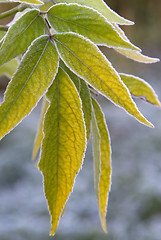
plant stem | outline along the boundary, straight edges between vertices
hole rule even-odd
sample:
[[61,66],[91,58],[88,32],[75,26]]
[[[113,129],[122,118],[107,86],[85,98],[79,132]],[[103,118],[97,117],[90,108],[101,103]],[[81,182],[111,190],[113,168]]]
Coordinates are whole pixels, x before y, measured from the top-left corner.
[[7,31],[9,27],[4,25],[0,25],[0,31]]
[[5,12],[1,13],[0,14],[0,19],[3,19],[12,15],[16,14],[17,12],[21,12],[22,11],[30,5],[25,4],[21,4]]

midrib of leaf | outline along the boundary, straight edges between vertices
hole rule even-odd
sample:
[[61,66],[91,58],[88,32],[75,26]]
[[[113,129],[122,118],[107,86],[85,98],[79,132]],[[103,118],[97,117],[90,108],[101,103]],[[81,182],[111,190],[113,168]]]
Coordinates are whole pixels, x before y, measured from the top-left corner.
[[[12,42],[14,42],[25,32],[36,19],[39,15],[37,15],[29,24],[21,33],[21,34],[16,37],[17,38],[12,39],[13,41],[8,44],[6,45],[9,46],[12,44],[14,43]],[[5,38],[4,40],[1,47],[3,47],[3,44],[5,44]]]
[[[130,110],[129,108],[123,100],[108,86],[95,72],[80,59],[75,53],[64,44],[54,37],[53,38],[54,40],[58,42],[65,48],[74,56],[85,66],[98,78],[99,78],[100,81],[104,83],[107,87],[126,107],[129,111],[130,112],[135,116],[135,112]],[[90,83],[84,78],[83,78],[87,83],[96,89],[96,91],[98,91],[111,101],[114,103],[114,101],[112,100],[100,91]],[[125,85],[120,78],[118,74],[117,75],[120,80],[120,81],[124,87],[125,87],[129,94],[130,96],[130,93],[126,86]],[[79,75],[80,78],[81,78],[83,77]],[[75,73],[76,74],[78,75],[79,74]]]
[[42,52],[42,53],[39,58],[33,69],[30,74],[21,90],[20,91],[18,95],[14,101],[9,108],[5,115],[2,119],[0,123],[2,123],[5,118],[9,112],[12,107],[15,103],[24,89],[28,82],[28,81],[35,70],[43,55],[49,42],[49,40],[48,40]]

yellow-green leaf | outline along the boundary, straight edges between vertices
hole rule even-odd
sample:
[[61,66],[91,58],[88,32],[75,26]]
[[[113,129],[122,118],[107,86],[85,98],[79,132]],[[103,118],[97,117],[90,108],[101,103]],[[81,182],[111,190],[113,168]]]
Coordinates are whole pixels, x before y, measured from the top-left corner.
[[91,99],[89,89],[85,81],[81,79],[76,75],[72,72],[71,72],[69,68],[68,69],[62,61],[61,60],[60,64],[65,71],[70,77],[76,87],[82,102],[82,109],[84,114],[84,118],[86,127],[86,131],[87,141],[87,143],[90,137],[91,127]]
[[74,33],[64,33],[60,34],[55,34],[54,37],[57,47],[60,56],[64,62],[73,72],[86,81],[93,87],[103,95],[109,99],[114,103],[123,108],[130,114],[142,123],[152,127],[153,125],[147,121],[141,113],[140,113],[131,97],[129,92],[127,88],[121,80],[119,75],[112,66],[111,64],[100,51],[97,46],[90,41],[81,36]]
[[101,13],[104,17],[106,17],[109,22],[112,22],[124,25],[130,25],[134,24],[134,23],[120,16],[115,12],[111,9],[110,8],[103,0],[71,0],[55,0],[56,3],[76,3],[78,4],[87,6],[92,8],[96,10]]
[[[96,185],[95,185],[98,204],[99,209],[99,213],[102,227],[105,232],[107,232],[106,223],[106,214],[108,201],[108,197],[111,186],[111,176],[112,172],[111,161],[111,149],[110,138],[108,130],[103,113],[98,103],[92,97],[93,113],[93,124],[97,126],[92,127],[95,128],[97,127],[98,134],[93,134],[93,138],[94,164],[95,171]],[[100,144],[97,147],[96,144]],[[96,149],[96,154],[95,151],[95,147]]]
[[47,110],[49,106],[49,102],[47,101],[45,97],[43,98],[42,107],[41,114],[39,123],[35,139],[34,144],[32,155],[32,159],[33,161],[36,157],[38,151],[41,145],[44,134],[43,133],[43,128],[44,118]]
[[9,78],[12,77],[12,76],[16,70],[18,65],[18,63],[16,59],[14,59],[9,62],[0,67],[0,75],[7,75]]
[[85,37],[89,39],[96,44],[111,47],[124,48],[136,50],[140,50],[132,44],[127,41],[123,40],[119,33],[114,29],[113,25],[108,22],[105,17],[104,17],[95,10],[88,7],[83,6],[76,4],[57,4],[52,7],[48,12],[47,16],[49,21],[51,25],[56,31],[60,33],[63,32],[74,32],[84,36]]
[[43,4],[43,1],[37,0],[36,0],[12,0],[10,1],[17,2],[21,2],[35,4],[40,4],[38,5]]
[[86,146],[85,125],[84,126],[83,114],[81,108],[81,102],[77,90],[67,74],[60,68],[59,69],[57,76],[49,90],[46,97],[50,100],[50,105],[45,116],[44,127],[44,138],[42,144],[42,149],[39,167],[44,177],[44,185],[45,193],[48,203],[51,216],[51,236],[55,233],[59,220],[59,219],[70,194],[72,192],[75,179],[82,165]]
[[54,44],[51,42],[49,37],[45,35],[36,39],[24,56],[17,70],[9,84],[5,93],[5,97],[3,102],[0,107],[0,139],[15,127],[24,117],[30,113],[37,103],[41,97],[45,92],[51,84],[54,78],[57,71],[58,65],[58,55]]
[[144,100],[149,102],[155,105],[161,106],[161,102],[160,104],[158,97],[153,89],[147,82],[140,78],[132,75],[124,74],[120,74],[120,76],[122,80],[128,88],[133,96],[139,97]]
[[[115,49],[116,51],[125,56],[126,56],[126,57],[138,62],[145,63],[154,63],[160,61],[158,58],[152,58],[144,55],[139,51],[135,51],[128,49]],[[124,40],[130,43],[129,39],[127,37],[124,32],[118,25],[114,23],[113,26],[115,29],[120,35]]]
[[5,37],[2,45],[0,49],[0,65],[2,65],[7,62],[19,55],[25,52],[30,45],[33,40],[42,35],[45,33],[45,29],[46,23],[45,23],[43,18],[40,16],[39,11],[34,9],[27,12],[10,27]]

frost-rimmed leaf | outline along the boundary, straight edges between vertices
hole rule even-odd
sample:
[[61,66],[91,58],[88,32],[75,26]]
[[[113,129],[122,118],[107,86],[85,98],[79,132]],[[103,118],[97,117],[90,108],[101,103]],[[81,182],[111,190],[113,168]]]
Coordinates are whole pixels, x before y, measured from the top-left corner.
[[11,26],[8,31],[5,37],[2,45],[0,49],[0,65],[2,65],[7,62],[19,55],[25,52],[30,45],[33,40],[42,35],[45,33],[45,29],[46,25],[43,18],[40,16],[40,12],[39,11],[34,9],[35,10],[30,10],[26,13]]
[[32,4],[39,4],[37,5],[43,4],[43,1],[37,0],[11,0],[9,1],[16,2],[20,2]]
[[131,97],[129,92],[127,88],[121,80],[119,75],[112,66],[111,64],[100,51],[97,46],[90,41],[81,36],[74,33],[63,33],[61,34],[55,34],[54,37],[58,51],[60,56],[64,62],[73,72],[86,81],[93,87],[103,95],[117,105],[124,109],[142,123],[148,126],[152,127],[153,125],[145,119],[145,117],[140,113]]
[[119,33],[114,29],[113,25],[108,22],[105,17],[104,17],[95,10],[85,6],[83,6],[76,4],[57,4],[50,8],[47,15],[49,21],[51,25],[58,33],[65,32],[74,32],[84,36],[85,37],[89,39],[96,44],[104,46],[122,48],[124,48],[136,50],[140,50],[132,44],[127,41],[123,40]]
[[9,78],[12,77],[12,76],[16,70],[18,65],[18,63],[16,59],[12,59],[11,61],[7,63],[0,67],[0,75],[7,75]]
[[85,126],[83,118],[83,114],[81,108],[81,102],[77,90],[67,74],[60,68],[59,69],[57,76],[49,90],[46,97],[50,100],[50,105],[45,116],[44,127],[44,138],[42,144],[42,149],[39,167],[44,177],[44,185],[45,193],[48,203],[49,209],[51,216],[51,236],[55,233],[59,220],[59,219],[70,194],[72,192],[75,179],[82,165],[86,146]]
[[84,114],[84,118],[86,127],[86,131],[87,141],[87,143],[90,137],[91,127],[91,99],[89,89],[85,81],[81,79],[71,71],[69,70],[71,69],[67,68],[65,64],[61,61],[60,64],[65,71],[69,76],[73,82],[76,87],[82,102],[82,109]]
[[[155,63],[159,61],[161,61],[157,58],[154,58],[143,55],[140,51],[135,51],[128,49],[115,49],[117,52],[123,55],[128,58],[138,62],[145,63]],[[118,25],[114,23],[113,26],[114,27],[117,32],[118,30],[118,32],[124,40],[130,43],[129,39],[127,37],[124,32]]]
[[155,105],[157,105],[161,107],[161,103],[159,101],[158,97],[155,92],[153,88],[147,82],[140,78],[132,75],[126,74],[122,74],[121,72],[120,76],[122,80],[128,88],[133,96],[134,96],[138,97]]
[[104,17],[106,17],[109,22],[112,22],[117,23],[121,25],[131,25],[135,24],[133,22],[126,19],[120,16],[115,12],[111,9],[110,8],[103,0],[71,0],[55,0],[56,3],[76,3],[78,4],[87,6],[92,8],[96,10],[101,13]]
[[[96,100],[92,97],[93,113],[93,119],[92,124],[93,132],[92,137],[93,135],[93,148],[94,158],[95,180],[95,186],[98,204],[99,209],[99,213],[102,227],[105,232],[107,232],[106,221],[106,213],[107,209],[108,199],[109,192],[111,188],[111,176],[112,172],[111,161],[111,143],[109,134],[107,126],[105,120],[104,115],[99,105]],[[96,145],[99,144],[99,146]]]
[[50,41],[49,36],[42,36],[35,40],[28,50],[24,56],[22,61],[19,66],[17,71],[10,82],[5,93],[4,101],[0,107],[0,139],[16,126],[24,117],[30,113],[37,103],[41,97],[45,92],[51,84],[54,78],[57,71],[58,65],[58,55],[54,44]]
[[41,113],[40,119],[36,135],[35,137],[33,150],[32,155],[32,159],[33,161],[36,157],[38,151],[41,145],[44,134],[43,133],[43,125],[45,114],[49,106],[49,102],[47,101],[45,97],[43,99]]

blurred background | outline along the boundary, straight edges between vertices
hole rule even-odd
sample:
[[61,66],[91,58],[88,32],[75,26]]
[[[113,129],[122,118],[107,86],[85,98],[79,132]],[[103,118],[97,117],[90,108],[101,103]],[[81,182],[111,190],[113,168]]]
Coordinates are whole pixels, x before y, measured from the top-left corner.
[[[160,240],[161,232],[161,117],[161,113],[160,109],[156,107],[137,99],[136,102],[139,108],[148,119],[156,126],[153,130],[140,124],[124,112],[103,98],[98,98],[105,114],[111,137],[113,153],[112,157],[113,161],[112,189],[109,200],[107,216],[108,235],[104,234],[100,226],[96,200],[94,191],[93,182],[92,150],[90,141],[82,170],[76,180],[74,191],[70,197],[66,211],[60,222],[59,226],[54,239],[59,240],[131,240]],[[53,238],[48,236],[50,229],[50,220],[46,203],[43,192],[41,173],[34,167],[35,163],[31,161],[32,147],[40,113],[41,102],[30,116],[25,119],[20,125],[0,142],[0,240],[47,240]],[[143,54],[161,58],[161,0],[108,0],[108,5],[119,14],[135,22],[135,26],[127,26],[123,28],[130,39],[133,43],[143,49]],[[144,79],[152,85],[161,100],[161,63],[151,64],[141,64],[125,58],[112,50],[102,48],[108,58],[119,72],[130,73],[138,76]],[[7,78],[1,77],[0,82],[0,89],[2,93],[7,83]]]

